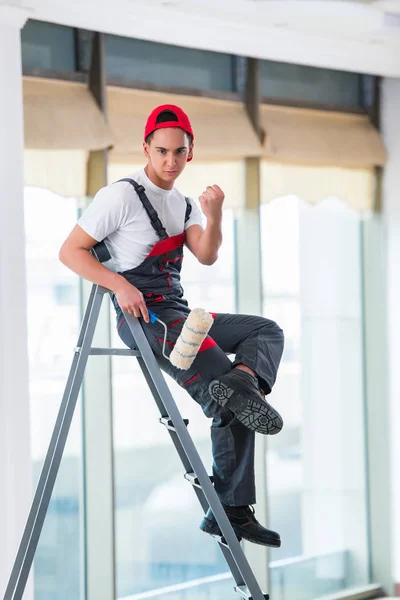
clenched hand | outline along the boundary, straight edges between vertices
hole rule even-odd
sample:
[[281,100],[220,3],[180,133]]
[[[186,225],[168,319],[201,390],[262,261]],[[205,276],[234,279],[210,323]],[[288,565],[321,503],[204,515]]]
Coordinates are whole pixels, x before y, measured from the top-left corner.
[[220,219],[222,215],[222,207],[225,196],[224,192],[221,189],[217,184],[212,186],[208,186],[199,198],[200,205],[203,213],[209,219]]

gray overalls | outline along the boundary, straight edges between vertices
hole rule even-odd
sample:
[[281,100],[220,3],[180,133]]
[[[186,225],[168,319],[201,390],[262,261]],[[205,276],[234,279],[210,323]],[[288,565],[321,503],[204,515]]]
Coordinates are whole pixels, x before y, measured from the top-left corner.
[[[208,390],[209,383],[230,370],[234,365],[243,363],[256,372],[263,390],[268,394],[274,385],[283,349],[283,332],[275,322],[258,316],[212,313],[214,322],[191,367],[186,371],[177,369],[162,354],[164,330],[160,323],[142,323],[147,338],[161,368],[176,380],[201,406],[206,416],[213,419],[211,427],[214,485],[223,504],[233,506],[255,504],[254,452],[255,433],[240,423],[229,409],[224,408],[211,399]],[[131,184],[138,195],[160,240],[138,267],[119,273],[143,293],[148,308],[155,312],[168,326],[167,352],[172,350],[190,310],[184,297],[180,277],[185,237],[183,221],[181,234],[169,237],[158,216],[147,197],[144,188],[131,179],[123,179]],[[114,304],[117,314],[117,326],[120,337],[129,348],[135,349],[134,339],[114,296]],[[186,222],[189,217],[191,206],[187,199]],[[227,353],[235,355],[234,363],[228,358]]]

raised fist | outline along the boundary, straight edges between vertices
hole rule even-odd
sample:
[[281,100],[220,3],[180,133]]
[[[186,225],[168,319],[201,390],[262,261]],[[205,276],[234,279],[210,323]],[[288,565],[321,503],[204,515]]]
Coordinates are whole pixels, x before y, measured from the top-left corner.
[[217,184],[212,186],[208,186],[199,198],[200,205],[202,210],[204,214],[207,218],[221,218],[222,214],[222,207],[225,196],[224,192],[221,189]]

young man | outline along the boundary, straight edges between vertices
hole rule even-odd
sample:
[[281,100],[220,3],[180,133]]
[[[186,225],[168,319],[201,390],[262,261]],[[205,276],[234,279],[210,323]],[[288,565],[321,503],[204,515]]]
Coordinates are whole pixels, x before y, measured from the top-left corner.
[[[168,349],[172,348],[190,311],[179,282],[184,243],[203,265],[212,265],[217,259],[222,240],[221,224],[224,193],[217,185],[208,186],[199,198],[201,209],[206,219],[206,228],[202,228],[202,215],[197,205],[182,195],[173,185],[193,155],[194,135],[188,116],[178,106],[164,105],[153,110],[146,123],[143,146],[148,165],[130,177],[102,188],[80,219],[60,250],[60,260],[78,275],[111,290],[114,294],[119,335],[128,347],[134,348],[134,340],[121,310],[141,319],[148,340],[162,369],[171,375],[201,406],[206,416],[213,419],[211,429],[214,483],[217,492],[238,537],[260,544],[280,547],[280,535],[263,527],[256,519],[251,505],[255,504],[254,452],[255,432],[276,435],[284,425],[279,414],[265,399],[274,384],[283,349],[283,333],[273,321],[254,316],[216,314],[209,334],[188,372],[177,369],[161,354],[164,329],[160,323],[149,324],[148,306],[152,308],[168,326]],[[103,239],[113,259],[115,273],[108,269],[96,260],[90,252],[92,247]],[[199,527],[207,533],[219,535],[220,531],[210,510]],[[233,363],[227,358],[227,352],[237,355]]]

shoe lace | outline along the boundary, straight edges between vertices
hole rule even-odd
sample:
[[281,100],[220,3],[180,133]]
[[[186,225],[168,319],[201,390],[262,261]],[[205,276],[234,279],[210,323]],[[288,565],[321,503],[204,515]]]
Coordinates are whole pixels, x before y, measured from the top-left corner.
[[255,516],[255,510],[254,506],[250,505],[245,508],[245,512],[250,518],[256,522],[257,522],[257,520]]

